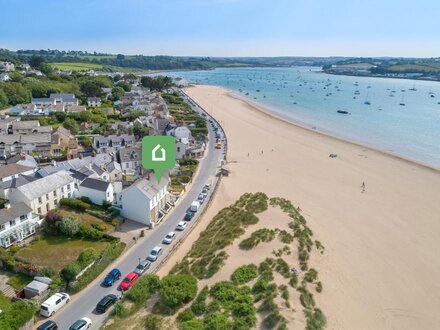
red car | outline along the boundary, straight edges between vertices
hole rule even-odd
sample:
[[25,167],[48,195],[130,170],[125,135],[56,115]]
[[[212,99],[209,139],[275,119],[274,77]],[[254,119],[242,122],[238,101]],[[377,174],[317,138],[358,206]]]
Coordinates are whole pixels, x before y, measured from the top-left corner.
[[125,291],[127,290],[138,280],[139,276],[134,272],[130,272],[124,279],[120,284],[119,287],[120,289]]

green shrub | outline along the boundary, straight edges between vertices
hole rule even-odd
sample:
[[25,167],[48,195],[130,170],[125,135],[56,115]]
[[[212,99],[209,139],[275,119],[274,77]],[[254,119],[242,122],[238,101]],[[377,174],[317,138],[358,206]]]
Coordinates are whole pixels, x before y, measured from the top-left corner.
[[286,231],[285,230],[281,230],[278,235],[279,240],[283,243],[285,244],[289,244],[293,242],[294,238],[294,236]]
[[127,311],[126,311],[122,301],[118,301],[115,305],[112,311],[112,314],[118,317],[124,317],[127,313]]
[[56,274],[56,269],[52,267],[44,267],[44,266],[40,268],[40,271],[41,275],[51,278]]
[[92,204],[91,200],[87,197],[86,196],[82,196],[78,199],[81,201],[88,204]]
[[325,316],[321,310],[317,308],[316,307],[313,311],[311,310],[305,310],[304,312],[306,316],[307,322],[306,330],[320,330],[324,329],[326,324],[326,320]]
[[311,283],[316,280],[318,276],[318,272],[315,269],[311,268],[306,272],[306,274],[304,276],[304,280],[310,283]]
[[69,198],[62,198],[60,201],[60,205],[64,206],[81,211],[86,211],[84,210],[90,209],[91,205],[80,200]]
[[98,259],[99,258],[99,254],[94,248],[90,247],[83,250],[82,250],[77,260],[80,266],[84,268],[92,262]]
[[320,283],[319,281],[316,285],[316,291],[319,293],[321,293],[323,288],[322,285],[321,281]]
[[205,286],[199,293],[194,301],[191,306],[191,309],[196,316],[199,316],[203,314],[206,310],[206,300],[209,294],[209,288]]
[[160,298],[163,303],[167,306],[172,308],[176,308],[184,304],[189,302],[194,299],[197,294],[197,279],[190,275],[181,274],[177,275],[169,275],[164,277],[161,282],[160,294]]
[[177,319],[178,322],[183,322],[191,320],[195,318],[195,316],[191,309],[187,308],[178,314]]
[[92,223],[91,226],[93,228],[101,232],[105,232],[107,230],[107,226],[103,224],[96,223]]
[[123,251],[126,245],[125,243],[120,242],[116,243],[110,244],[105,248],[101,254],[101,258],[91,267],[76,281],[69,286],[69,292],[74,293],[78,292],[99,276],[109,264],[117,258]]
[[287,263],[281,258],[277,258],[276,261],[276,263],[275,270],[279,273],[284,277],[286,278],[290,278],[291,274],[290,269]]
[[266,228],[262,228],[252,233],[250,237],[240,242],[239,246],[241,249],[248,250],[256,246],[261,242],[267,242],[272,241],[275,237],[276,233],[275,230],[268,229]]
[[271,312],[265,319],[264,317],[263,324],[264,326],[269,329],[272,329],[283,319],[278,310]]
[[38,308],[29,300],[20,300],[10,304],[2,310],[2,313],[0,319],[0,329],[17,330],[21,329],[28,321],[32,319]]
[[162,318],[156,315],[150,314],[145,319],[145,329],[148,330],[161,330],[162,326]]
[[228,318],[225,314],[221,313],[215,313],[211,314],[208,314],[204,319],[204,328],[206,329],[210,329],[227,330],[232,329],[232,325]]
[[74,217],[66,216],[61,221],[57,223],[59,229],[61,233],[69,237],[74,237],[79,231],[81,223],[78,219]]
[[179,325],[179,329],[182,330],[203,330],[205,329],[204,325],[202,321],[197,319],[193,319],[188,321],[183,322]]
[[258,274],[257,266],[253,264],[248,264],[250,265],[245,265],[238,268],[232,273],[231,277],[231,281],[235,284],[243,284],[248,282],[256,278]]
[[81,266],[76,262],[71,262],[65,266],[61,271],[60,274],[62,278],[68,282],[75,280],[75,278],[79,273],[81,270]]
[[146,274],[141,277],[138,280],[124,296],[127,299],[135,303],[135,304],[142,305],[159,289],[160,285],[160,280],[158,276],[153,274]]

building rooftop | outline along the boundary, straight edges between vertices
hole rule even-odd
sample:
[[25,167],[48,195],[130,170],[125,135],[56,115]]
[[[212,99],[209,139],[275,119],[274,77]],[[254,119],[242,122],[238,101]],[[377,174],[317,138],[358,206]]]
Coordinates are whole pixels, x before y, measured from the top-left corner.
[[29,183],[18,188],[17,188],[27,199],[32,200],[43,195],[53,191],[68,184],[73,182],[73,178],[70,176],[68,172],[63,170],[53,174],[44,177],[38,180]]
[[111,183],[102,180],[91,178],[86,178],[80,185],[80,187],[84,187],[88,188],[105,192],[108,188],[110,184]]
[[19,164],[13,163],[14,164],[10,164],[3,166],[0,167],[0,179],[25,172],[33,169],[32,167],[24,166]]
[[23,202],[19,202],[19,203],[13,205],[12,204],[10,208],[1,209],[0,212],[0,224],[4,224],[19,217],[32,211],[32,209],[27,205]]

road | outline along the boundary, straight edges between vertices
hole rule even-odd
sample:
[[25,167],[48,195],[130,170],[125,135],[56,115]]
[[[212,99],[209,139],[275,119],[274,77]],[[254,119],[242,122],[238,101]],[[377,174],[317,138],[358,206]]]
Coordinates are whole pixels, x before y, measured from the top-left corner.
[[[79,293],[71,297],[70,302],[55,314],[51,319],[58,324],[59,329],[67,329],[77,320],[83,317],[87,317],[91,319],[93,324],[91,329],[99,329],[110,315],[111,309],[102,315],[94,313],[94,308],[101,298],[110,293],[120,296],[120,294],[117,290],[120,280],[113,287],[107,288],[101,287],[100,283],[108,272],[113,268],[118,268],[124,276],[133,270],[139,262],[139,258],[145,259],[153,247],[160,244],[164,250],[162,255],[157,261],[153,263],[148,272],[153,272],[166,255],[171,251],[173,245],[165,245],[161,244],[163,237],[169,232],[174,230],[176,226],[183,218],[192,201],[196,200],[204,185],[209,182],[212,182],[214,178],[221,160],[224,157],[223,150],[215,149],[215,134],[210,124],[208,124],[209,132],[209,140],[205,156],[201,161],[199,165],[199,170],[190,188],[167,216],[167,217],[160,225],[153,229],[146,232],[145,237],[141,238],[127,251],[104,271],[99,278],[94,281],[86,288]],[[195,219],[188,223],[187,231],[196,224]],[[174,244],[183,236],[183,232],[177,232],[177,237]],[[204,111],[196,105],[192,105],[194,109],[199,112]],[[206,207],[207,199],[201,207]],[[211,198],[212,188],[208,197]]]

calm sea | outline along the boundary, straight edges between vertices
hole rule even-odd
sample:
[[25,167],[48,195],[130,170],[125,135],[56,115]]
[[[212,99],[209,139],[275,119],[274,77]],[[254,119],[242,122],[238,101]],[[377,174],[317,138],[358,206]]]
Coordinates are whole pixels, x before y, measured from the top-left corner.
[[[405,157],[440,167],[440,83],[436,82],[381,78],[338,76],[322,73],[319,68],[305,67],[296,67],[292,68],[236,68],[230,69],[222,68],[209,71],[193,71],[168,73],[172,76],[180,76],[191,82],[222,86],[235,91],[240,95],[262,105],[283,116],[325,132],[401,155]],[[347,111],[350,114],[342,114],[337,111]]]

